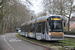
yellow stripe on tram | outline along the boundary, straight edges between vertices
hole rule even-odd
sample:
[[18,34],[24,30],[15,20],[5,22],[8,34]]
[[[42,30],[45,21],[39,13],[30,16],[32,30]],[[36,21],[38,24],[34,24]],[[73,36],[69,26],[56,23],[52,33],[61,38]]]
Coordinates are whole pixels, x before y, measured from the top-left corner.
[[60,20],[62,19],[56,18],[51,18],[51,20]]

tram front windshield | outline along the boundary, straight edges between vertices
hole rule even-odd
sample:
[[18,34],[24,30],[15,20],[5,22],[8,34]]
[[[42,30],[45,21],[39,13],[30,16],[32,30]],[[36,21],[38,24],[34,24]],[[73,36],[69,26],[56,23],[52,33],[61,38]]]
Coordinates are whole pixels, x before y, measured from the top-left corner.
[[49,28],[49,32],[62,32],[63,30],[63,29],[62,26],[63,28],[62,24],[62,20],[48,20]]

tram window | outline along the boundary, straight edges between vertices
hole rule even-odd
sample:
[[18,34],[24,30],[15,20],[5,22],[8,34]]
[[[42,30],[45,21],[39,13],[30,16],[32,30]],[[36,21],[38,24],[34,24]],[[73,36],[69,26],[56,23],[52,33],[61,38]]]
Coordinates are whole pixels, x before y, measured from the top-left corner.
[[31,26],[32,30],[33,33],[35,30],[35,24],[32,24],[32,28]]
[[[24,26],[23,25],[23,27],[24,27]],[[24,29],[23,28],[23,30],[24,30]]]
[[27,33],[28,31],[28,24],[27,26]]
[[29,26],[29,32],[32,32],[31,23]]
[[45,22],[42,22],[41,28],[42,26],[42,31],[44,34],[45,30]]
[[30,33],[30,24],[28,27]]
[[29,32],[29,25],[27,25],[27,32]]
[[27,31],[27,24],[26,26],[26,33]]
[[41,30],[41,23],[37,23],[37,28],[36,32],[39,32],[40,34]]
[[27,30],[26,25],[25,27],[25,33]]
[[31,27],[31,30],[30,30],[32,33],[32,23],[30,27]]
[[23,31],[23,25],[22,27],[22,33]]
[[24,31],[26,31],[26,27],[24,25]]
[[28,25],[28,32],[30,32],[30,25]]
[[25,25],[25,32],[27,32],[27,27]]
[[25,26],[23,26],[23,30],[25,33]]
[[48,31],[47,22],[45,22],[46,24],[46,31],[48,34]]
[[24,31],[24,25],[23,27],[23,33]]
[[22,33],[23,31],[23,25],[22,27]]
[[21,26],[21,30],[22,32],[22,28]]

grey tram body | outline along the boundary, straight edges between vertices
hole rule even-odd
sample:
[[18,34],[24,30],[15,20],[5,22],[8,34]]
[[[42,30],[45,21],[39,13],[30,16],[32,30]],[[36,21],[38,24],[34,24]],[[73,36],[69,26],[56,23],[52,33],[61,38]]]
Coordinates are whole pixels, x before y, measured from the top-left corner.
[[[60,38],[51,39],[50,35],[48,35],[48,26],[47,21],[43,21],[39,22],[41,20],[47,20],[50,16],[42,16],[44,17],[40,17],[36,19],[34,19],[30,21],[26,22],[22,24],[21,25],[21,31],[20,35],[27,37],[34,38],[36,38],[38,40],[64,40],[64,35],[63,37],[59,39]],[[39,25],[39,30],[37,26],[37,25]],[[51,16],[57,16],[55,15],[53,15]],[[59,16],[62,17],[60,15],[56,15]],[[41,27],[40,25],[41,23]],[[30,30],[31,29],[33,30]],[[37,31],[36,32],[36,30],[37,30]]]

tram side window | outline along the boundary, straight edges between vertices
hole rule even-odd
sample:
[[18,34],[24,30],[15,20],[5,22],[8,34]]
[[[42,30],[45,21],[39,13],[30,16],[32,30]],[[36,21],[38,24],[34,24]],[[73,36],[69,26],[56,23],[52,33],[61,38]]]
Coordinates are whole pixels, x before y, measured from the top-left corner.
[[25,27],[25,32],[27,32],[27,24]]
[[29,28],[29,32],[32,32],[31,25],[30,23]]
[[31,26],[32,32],[35,32],[35,24],[32,24],[32,28]]
[[28,33],[28,25],[26,26],[27,30],[26,30]]
[[26,31],[30,32],[30,25],[27,26],[28,30]]
[[22,33],[23,31],[23,25],[22,27]]
[[23,33],[24,31],[24,25],[23,27]]
[[24,30],[25,30],[26,33],[26,25]]
[[23,31],[23,25],[22,27],[22,33]]
[[28,27],[30,33],[30,24]]
[[27,29],[28,25],[26,25],[26,32],[28,32],[28,27]]
[[43,34],[45,31],[45,22],[43,22],[41,24]]
[[23,31],[25,32],[25,27],[24,25]]
[[25,25],[25,33],[27,29]]
[[41,23],[37,23],[37,28],[36,32],[40,33],[41,31]]
[[47,22],[45,22],[45,28],[47,30],[45,30],[47,34],[48,32]]

